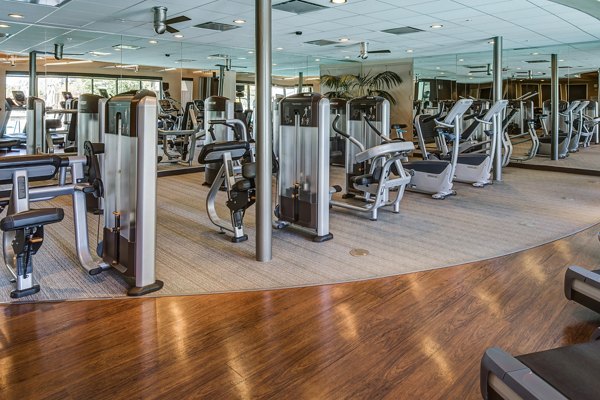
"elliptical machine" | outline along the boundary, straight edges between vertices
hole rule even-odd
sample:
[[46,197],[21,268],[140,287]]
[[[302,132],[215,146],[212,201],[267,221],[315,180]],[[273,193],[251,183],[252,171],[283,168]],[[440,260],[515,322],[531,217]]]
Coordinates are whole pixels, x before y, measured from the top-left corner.
[[473,103],[472,99],[459,99],[453,106],[442,121],[435,119],[437,126],[444,128],[452,128],[454,133],[452,151],[450,160],[421,160],[404,163],[404,168],[408,170],[411,176],[411,180],[407,188],[409,190],[422,193],[431,194],[433,199],[444,199],[448,196],[455,195],[456,191],[453,188],[453,181],[459,153],[459,141],[462,123],[461,118]]

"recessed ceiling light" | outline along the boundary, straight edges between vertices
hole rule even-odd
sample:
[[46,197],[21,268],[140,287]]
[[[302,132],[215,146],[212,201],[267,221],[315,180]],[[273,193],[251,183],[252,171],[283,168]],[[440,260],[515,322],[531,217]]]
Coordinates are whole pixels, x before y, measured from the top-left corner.
[[490,44],[494,44],[494,40],[491,40],[486,43]]
[[444,72],[440,72],[441,75],[444,75],[446,73]]
[[174,37],[177,38],[182,38],[185,36],[182,34],[175,34]]
[[474,79],[472,78],[474,77],[469,77],[470,80]]
[[149,40],[149,43],[152,44],[156,44],[159,42],[156,40]]
[[254,51],[248,51],[248,54],[254,54]]
[[444,26],[440,24],[435,24],[430,26],[432,27],[430,28],[437,29],[441,28]]
[[277,46],[276,50],[280,51],[284,49],[282,47],[278,47]]
[[275,63],[273,63],[272,66],[277,66],[277,64]]
[[246,20],[242,19],[236,19],[232,21],[237,24],[242,24],[246,23]]
[[241,60],[245,60],[248,58],[244,57],[239,57],[236,59]]
[[531,53],[531,55],[539,55],[539,53],[538,52],[535,52]]
[[91,51],[88,53],[94,56],[104,56],[109,55],[112,53],[108,52]]
[[0,28],[9,28],[9,25],[4,24],[0,24]]
[[[346,0],[330,0],[331,3],[336,4],[344,4],[348,1]],[[599,1],[600,1],[600,0],[597,0]]]
[[8,14],[9,17],[17,19],[23,19],[24,17],[23,15],[15,13],[12,13]]
[[408,49],[407,48],[406,53],[413,53],[413,50],[412,49]]
[[344,38],[340,38],[339,41],[341,42],[345,42],[349,41],[349,38],[343,37]]
[[439,66],[435,68],[438,70],[441,68]]
[[346,56],[343,58],[348,59],[350,58],[350,56]]
[[460,62],[463,62],[465,60],[461,58],[462,59],[457,60]]
[[319,62],[320,60],[321,59],[317,58],[316,57],[315,62]]
[[[557,60],[560,62],[564,62],[566,60],[562,59]],[[600,0],[597,0],[599,1],[600,1]]]

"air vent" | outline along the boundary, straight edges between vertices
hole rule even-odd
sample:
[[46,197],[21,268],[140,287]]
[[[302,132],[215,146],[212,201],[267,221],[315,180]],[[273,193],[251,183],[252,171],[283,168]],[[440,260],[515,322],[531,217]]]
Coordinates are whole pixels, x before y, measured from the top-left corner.
[[349,59],[342,59],[337,61],[340,61],[338,62],[354,63],[358,63],[360,62],[355,60]]
[[339,42],[327,40],[315,40],[311,41],[308,41],[304,43],[309,44],[321,46],[325,46],[332,45],[337,43]]
[[183,59],[179,59],[174,62],[179,63],[185,63],[197,61],[194,59],[189,59],[181,58]]
[[464,67],[468,69],[478,69],[487,68],[487,65],[465,65]]
[[227,59],[231,57],[227,55],[219,53],[220,54],[214,54],[207,56],[211,58]]
[[550,61],[546,60],[529,60],[525,62],[532,64],[543,63],[547,63]]
[[311,3],[303,0],[291,0],[285,2],[273,5],[272,8],[278,10],[298,14],[302,14],[322,10],[328,8],[320,5]]
[[398,27],[400,28],[396,28],[383,30],[381,32],[393,34],[398,35],[408,34],[411,33],[422,32],[423,30],[417,28],[409,27]]
[[206,29],[220,31],[227,31],[239,28],[239,26],[221,23],[215,22],[208,22],[200,24],[193,26],[197,28]]
[[571,66],[560,66],[557,68],[562,69],[571,69],[575,67]]
[[60,7],[65,4],[69,2],[71,0],[10,0],[10,1],[22,3],[27,3],[31,4],[47,6],[54,7]]

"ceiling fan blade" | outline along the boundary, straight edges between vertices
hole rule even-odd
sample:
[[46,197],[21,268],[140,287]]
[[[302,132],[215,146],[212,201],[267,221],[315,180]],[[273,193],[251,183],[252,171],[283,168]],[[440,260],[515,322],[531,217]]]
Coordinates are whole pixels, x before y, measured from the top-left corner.
[[392,52],[389,50],[373,50],[375,51],[369,50],[368,53],[371,54],[389,54]]
[[167,24],[166,29],[169,33],[177,33],[180,31],[174,28],[169,25],[168,26]]
[[184,22],[192,20],[189,17],[185,16],[179,16],[169,19],[168,18],[165,22],[168,26],[168,24],[172,24]]
[[64,56],[83,56],[86,54],[84,53],[63,53]]
[[231,67],[234,68],[243,68],[245,69],[249,67],[244,66],[232,65]]

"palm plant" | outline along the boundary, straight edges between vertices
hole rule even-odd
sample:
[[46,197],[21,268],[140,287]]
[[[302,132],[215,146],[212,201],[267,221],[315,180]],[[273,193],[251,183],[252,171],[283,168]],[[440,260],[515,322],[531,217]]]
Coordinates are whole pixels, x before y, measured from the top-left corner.
[[380,96],[386,99],[392,104],[396,104],[396,100],[388,90],[402,83],[402,78],[396,73],[392,71],[386,71],[374,74],[371,71],[364,75],[362,73],[357,75],[351,74],[346,74],[338,76],[330,75],[325,75],[321,76],[320,81],[321,85],[331,89],[323,95],[329,98],[339,98],[348,99],[366,96]]

